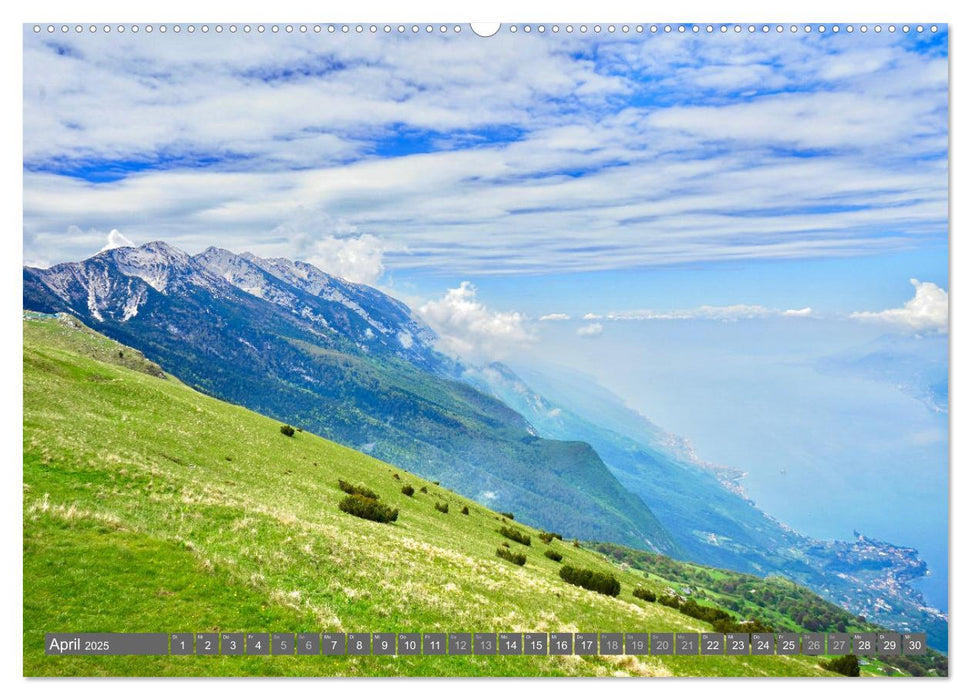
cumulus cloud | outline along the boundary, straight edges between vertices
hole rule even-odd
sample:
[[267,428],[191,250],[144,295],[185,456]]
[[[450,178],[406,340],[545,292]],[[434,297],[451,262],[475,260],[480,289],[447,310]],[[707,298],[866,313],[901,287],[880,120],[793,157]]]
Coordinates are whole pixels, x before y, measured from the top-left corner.
[[112,229],[107,236],[107,242],[101,250],[101,252],[121,247],[129,247],[134,246],[134,243],[118,231],[118,229]]
[[913,298],[905,303],[903,307],[874,312],[865,311],[851,314],[851,318],[867,321],[881,322],[916,331],[930,331],[947,332],[949,309],[948,292],[930,282],[921,282],[913,277],[910,281],[915,290]]
[[599,323],[594,323],[581,327],[577,330],[577,334],[582,337],[595,337],[601,335],[604,329],[603,325]]
[[438,347],[446,353],[476,362],[502,359],[516,349],[529,345],[535,340],[526,323],[527,319],[524,314],[514,311],[497,311],[490,309],[477,299],[477,290],[471,282],[463,281],[458,287],[448,290],[442,298],[426,302],[418,309],[419,315],[439,334]]
[[312,240],[304,255],[305,259],[324,271],[351,281],[371,285],[375,284],[382,276],[385,270],[383,258],[390,246],[383,240],[368,233],[355,237],[326,236]]
[[550,321],[568,321],[571,319],[570,315],[562,313],[551,313],[540,316],[539,321],[547,322]]
[[597,320],[601,318],[603,318],[599,315],[594,313],[586,313],[582,318],[589,321],[592,320]]

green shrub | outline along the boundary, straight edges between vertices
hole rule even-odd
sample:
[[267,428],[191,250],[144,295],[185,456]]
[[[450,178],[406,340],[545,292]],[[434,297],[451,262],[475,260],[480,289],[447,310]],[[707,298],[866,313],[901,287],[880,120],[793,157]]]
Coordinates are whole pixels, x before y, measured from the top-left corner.
[[826,669],[850,677],[860,677],[860,668],[858,660],[856,656],[852,654],[848,654],[828,661],[822,661],[820,665]]
[[500,512],[499,514],[510,520],[515,520],[515,518],[513,514],[508,512]]
[[726,633],[730,633],[739,632],[743,633],[762,632],[773,632],[774,630],[769,626],[757,619],[739,622],[733,619],[718,619],[713,622],[712,626],[715,632]]
[[412,497],[415,491],[415,489],[410,485],[406,485],[402,487],[401,492],[408,497]]
[[577,568],[567,565],[561,568],[559,574],[561,578],[568,583],[610,596],[616,597],[620,593],[621,587],[619,582],[613,575],[586,569]]
[[284,435],[288,437],[293,437],[295,433],[295,429],[291,426],[285,424],[280,427],[280,432]]
[[343,480],[339,480],[338,485],[341,490],[351,495],[359,495],[367,498],[376,500],[379,499],[379,495],[372,490],[362,485],[355,485]]
[[449,507],[448,503],[441,504],[437,502],[435,504],[435,509],[443,513],[447,514],[449,511]]
[[694,618],[712,623],[721,620],[721,621],[734,622],[734,618],[727,612],[716,607],[700,605],[694,600],[689,598],[681,604],[680,609],[682,613]]
[[638,587],[634,589],[633,594],[634,597],[648,602],[655,602],[657,598],[654,592],[648,589]]
[[576,548],[580,549],[580,544],[578,539],[574,539],[573,542],[573,547]]
[[546,544],[550,544],[553,539],[552,533],[544,532],[539,533],[539,539]]
[[359,494],[349,494],[339,504],[340,510],[351,515],[381,523],[388,523],[396,521],[398,517],[398,510],[389,507],[372,498],[365,497]]
[[428,492],[427,487],[425,486],[423,486],[419,489],[421,493],[423,493],[427,494]]
[[502,542],[499,547],[510,548],[510,546],[508,542]]
[[543,555],[556,562],[562,561],[563,555],[559,553],[552,550],[546,550]]
[[499,547],[496,552],[499,557],[520,566],[524,565],[526,561],[526,557],[524,554],[513,552],[511,550],[501,547]]
[[668,607],[678,610],[681,606],[681,600],[677,596],[673,596],[662,594],[658,599],[659,603]]
[[461,509],[461,514],[465,515],[469,515],[470,513],[468,506],[463,506],[462,511]]
[[509,539],[520,543],[527,546],[531,546],[531,540],[530,536],[515,528],[514,528],[504,526],[499,529],[499,533]]

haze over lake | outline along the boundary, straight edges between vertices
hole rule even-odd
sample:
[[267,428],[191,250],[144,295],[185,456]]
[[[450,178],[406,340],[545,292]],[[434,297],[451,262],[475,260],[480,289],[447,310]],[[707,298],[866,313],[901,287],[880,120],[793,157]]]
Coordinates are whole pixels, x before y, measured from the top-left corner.
[[947,414],[934,404],[942,397],[920,395],[919,376],[908,384],[904,376],[865,378],[859,363],[840,373],[820,362],[820,358],[856,356],[874,348],[898,348],[898,358],[923,353],[923,361],[945,373],[946,336],[886,335],[886,328],[851,322],[785,318],[728,322],[688,320],[618,322],[606,325],[599,336],[577,340],[576,331],[565,327],[544,328],[542,345],[556,351],[559,361],[583,370],[664,429],[689,439],[702,460],[739,468],[749,473],[742,483],[748,494],[762,509],[794,528],[821,539],[850,539],[856,530],[870,537],[917,548],[933,574],[918,585],[931,605],[947,610]]

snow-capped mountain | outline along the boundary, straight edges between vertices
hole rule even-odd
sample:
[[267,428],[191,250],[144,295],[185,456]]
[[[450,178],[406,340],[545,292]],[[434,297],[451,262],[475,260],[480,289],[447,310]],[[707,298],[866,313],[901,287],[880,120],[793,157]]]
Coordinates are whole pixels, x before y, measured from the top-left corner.
[[48,269],[24,268],[25,292],[51,310],[64,311],[95,322],[129,322],[145,308],[165,302],[156,297],[175,299],[191,294],[231,301],[241,292],[269,303],[289,314],[304,327],[325,338],[342,343],[351,342],[364,353],[390,354],[426,367],[444,362],[433,350],[434,332],[414,317],[407,306],[373,288],[334,277],[305,262],[296,262],[281,258],[263,259],[249,253],[239,254],[213,247],[193,256],[163,242],[152,242],[139,247],[123,247],[104,251],[81,262],[56,265]]

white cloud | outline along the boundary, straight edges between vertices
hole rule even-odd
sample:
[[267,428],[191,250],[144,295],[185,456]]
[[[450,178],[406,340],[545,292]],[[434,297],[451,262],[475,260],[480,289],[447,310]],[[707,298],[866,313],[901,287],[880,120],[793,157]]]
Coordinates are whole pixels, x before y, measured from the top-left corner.
[[531,344],[535,338],[526,325],[526,315],[515,311],[493,311],[478,300],[475,286],[464,280],[459,287],[450,290],[440,299],[426,302],[418,309],[419,315],[439,334],[438,347],[446,353],[474,361],[488,361],[501,359],[514,350]]
[[[330,37],[323,43],[295,36],[268,43],[265,37],[209,34],[203,42],[166,35],[35,36],[27,27],[24,44],[24,248],[26,259],[74,260],[96,249],[62,237],[72,224],[83,230],[118,228],[137,240],[165,239],[192,253],[213,243],[259,254],[309,257],[286,237],[267,235],[299,211],[340,225],[295,228],[325,239],[365,231],[389,245],[382,258],[348,262],[346,276],[372,282],[383,268],[430,268],[465,275],[591,270],[744,259],[830,257],[913,248],[914,241],[945,240],[947,228],[947,59],[937,50],[922,50],[917,36],[812,36],[720,37],[546,36],[536,41],[500,34],[485,42],[471,37]],[[90,182],[58,171],[62,164],[107,164],[148,161],[146,168],[112,182]],[[430,153],[375,157],[375,146],[408,140],[410,132],[431,140]],[[515,134],[497,142],[476,132],[484,129]],[[331,267],[335,254],[324,240],[320,262]]]
[[539,321],[545,322],[552,321],[568,321],[571,319],[570,315],[562,313],[551,313],[540,316]]
[[582,337],[595,337],[601,335],[604,329],[603,325],[599,323],[594,323],[581,327],[577,330],[577,334]]
[[699,320],[732,321],[751,319],[777,317],[797,317],[802,318],[811,317],[813,313],[811,308],[781,310],[759,305],[736,304],[738,305],[719,306],[705,305],[696,308],[670,311],[636,310],[609,313],[606,318],[613,321],[668,320]]
[[917,331],[932,331],[947,332],[949,309],[948,292],[930,282],[922,282],[912,278],[909,283],[915,288],[914,297],[905,303],[903,307],[876,312],[858,312],[851,314],[851,318],[867,321],[882,322]]
[[100,252],[120,247],[130,247],[135,244],[116,229],[112,229],[107,236],[107,242]]
[[597,320],[602,318],[602,316],[591,312],[592,313],[587,313],[583,315],[583,320]]
[[390,245],[378,237],[368,234],[353,237],[340,237],[331,235],[305,241],[301,247],[304,252],[299,256],[324,271],[351,281],[371,285],[375,284],[382,276],[385,270],[383,258]]

